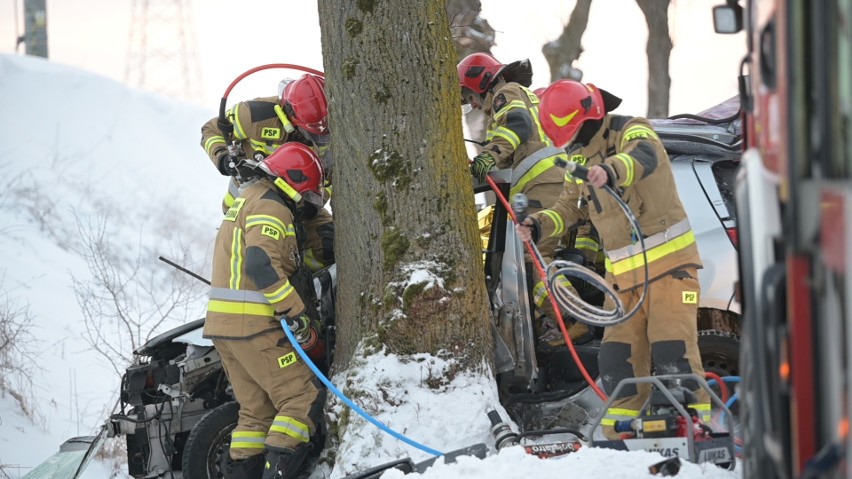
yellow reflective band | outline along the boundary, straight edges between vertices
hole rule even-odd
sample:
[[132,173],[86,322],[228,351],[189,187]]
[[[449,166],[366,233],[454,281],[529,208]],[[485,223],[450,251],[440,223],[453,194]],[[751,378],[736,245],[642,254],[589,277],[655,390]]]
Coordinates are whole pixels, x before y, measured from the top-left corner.
[[550,114],[550,118],[556,126],[561,128],[566,126],[576,115],[580,111],[578,109],[567,115],[562,117],[558,117],[553,114]]
[[261,440],[257,442],[239,441],[235,441],[232,439],[230,446],[231,449],[265,449],[265,440]]
[[520,100],[513,100],[506,105],[498,112],[494,116],[495,121],[500,118],[506,114],[510,110],[518,108],[527,108],[526,104]]
[[603,418],[602,420],[601,418],[600,424],[604,426],[614,426],[616,422],[616,420],[614,419],[609,419]]
[[293,418],[285,416],[276,416],[272,425],[269,430],[272,432],[278,432],[292,437],[304,442],[308,442],[310,438],[309,435],[309,429],[307,425]]
[[295,230],[293,224],[285,225],[279,218],[269,215],[249,215],[246,219],[246,228],[247,230],[252,227],[262,225],[267,225],[275,227],[278,230],[286,235],[286,233],[291,232],[295,235]]
[[271,293],[263,293],[264,295],[271,304],[277,303],[287,298],[294,290],[293,286],[288,282],[290,281],[286,281],[283,285],[273,292]]
[[[681,250],[695,243],[695,236],[692,230],[668,242],[651,249],[647,251],[648,264],[663,257]],[[644,265],[643,255],[640,253],[623,260],[613,263],[607,257],[605,264],[607,271],[617,276],[618,275],[631,271]]]
[[639,410],[634,410],[618,408],[609,408],[607,411],[607,416],[616,416],[637,417],[641,414]]
[[565,230],[564,222],[559,214],[552,210],[543,210],[542,213],[551,219],[554,224],[554,230],[549,237],[559,237],[563,235]]
[[688,408],[691,408],[696,410],[697,411],[711,411],[712,407],[710,403],[696,403],[694,404],[688,405]]
[[243,264],[242,236],[243,232],[240,228],[234,228],[232,236],[230,274],[229,285],[230,289],[240,289],[242,268]]
[[512,196],[523,191],[524,187],[538,176],[542,174],[555,166],[554,158],[561,156],[559,155],[554,155],[556,156],[543,159],[525,173],[510,190],[510,195]]
[[654,138],[659,141],[657,134],[650,128],[644,125],[635,125],[630,127],[625,131],[623,135],[620,149],[624,147],[624,144],[629,141],[639,138]]
[[596,251],[599,249],[599,244],[595,239],[587,237],[578,237],[575,241],[575,248],[580,249],[584,249]]
[[210,312],[230,314],[240,314],[260,316],[274,316],[275,312],[272,306],[267,304],[240,302],[233,302],[218,300],[209,300],[207,310]]
[[520,144],[520,139],[515,132],[508,128],[500,126],[494,133],[493,136],[496,137],[501,137],[505,139],[511,145],[513,149],[517,149]]
[[622,153],[615,156],[620,161],[624,164],[626,171],[626,178],[622,186],[629,186],[633,183],[634,177],[634,162],[633,158],[629,155]]
[[247,135],[244,130],[240,122],[239,117],[239,103],[233,107],[231,114],[232,116],[232,122],[235,128],[234,134],[237,139],[246,139]]
[[543,282],[538,282],[534,287],[533,293],[535,305],[540,308],[544,302],[544,300],[548,298],[548,293],[546,288]]
[[216,135],[209,138],[205,143],[205,150],[209,156],[212,151],[214,146],[220,143],[224,145],[226,143],[223,136],[219,135]]
[[302,198],[301,194],[294,189],[281,178],[276,178],[273,183],[277,186],[294,201],[298,203]]
[[260,437],[264,438],[267,436],[267,432],[261,431],[234,431],[232,434],[232,438],[250,438],[248,437],[255,438]]
[[303,256],[306,265],[314,272],[320,271],[322,269],[326,266],[323,262],[318,260],[315,256],[313,250],[309,249]]
[[257,151],[262,151],[264,154],[269,155],[273,153],[277,148],[281,146],[280,144],[267,144],[267,143],[252,139],[248,139],[253,149]]

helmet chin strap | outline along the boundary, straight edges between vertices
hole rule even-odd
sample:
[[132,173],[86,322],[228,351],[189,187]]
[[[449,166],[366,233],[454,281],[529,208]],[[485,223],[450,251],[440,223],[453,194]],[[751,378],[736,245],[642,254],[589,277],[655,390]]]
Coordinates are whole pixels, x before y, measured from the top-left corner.
[[279,177],[274,180],[274,184],[280,188],[283,192],[295,202],[298,203],[302,198],[301,194],[295,190],[281,178]]

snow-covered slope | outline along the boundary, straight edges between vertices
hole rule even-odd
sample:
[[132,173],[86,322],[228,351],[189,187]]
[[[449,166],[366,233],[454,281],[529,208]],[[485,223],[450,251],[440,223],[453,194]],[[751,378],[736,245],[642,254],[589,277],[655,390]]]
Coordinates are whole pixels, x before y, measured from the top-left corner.
[[[34,58],[0,56],[0,226],[0,293],[0,297],[29,306],[33,319],[32,403],[36,408],[35,421],[21,413],[12,397],[0,395],[0,470],[17,479],[57,450],[62,442],[72,436],[93,434],[115,404],[119,381],[110,361],[85,342],[85,322],[74,291],[72,275],[82,283],[92,278],[87,262],[80,254],[93,231],[88,225],[102,226],[101,242],[115,247],[115,261],[125,268],[138,260],[142,277],[154,271],[154,279],[167,279],[160,271],[172,271],[156,259],[158,252],[168,256],[184,251],[192,253],[186,266],[203,274],[208,270],[206,255],[221,217],[219,203],[227,182],[210,165],[198,143],[201,124],[216,113],[128,88],[101,77]],[[477,376],[459,375],[437,397],[419,383],[443,367],[432,360],[400,362],[393,357],[378,356],[347,380],[347,388],[361,391],[360,398],[375,398],[372,404],[360,404],[396,430],[425,445],[447,451],[481,441],[493,445],[485,412],[497,404],[493,387]],[[658,454],[587,449],[559,460],[539,460],[513,447],[482,461],[465,457],[455,465],[439,465],[423,474],[423,478],[537,478],[592,477],[625,478],[648,477],[647,466],[662,459]],[[367,425],[362,434],[348,435],[337,453],[335,477],[409,454],[417,462],[429,456]],[[678,478],[736,478],[738,475],[714,467],[684,464]],[[203,297],[158,327],[160,331],[204,314]],[[392,386],[408,400],[382,413],[378,393]],[[85,478],[108,477],[108,464],[94,463]],[[116,345],[125,343],[114,331],[104,331]],[[403,474],[391,471],[384,477],[399,478]],[[156,283],[154,291],[163,295],[163,286]],[[343,406],[335,401],[333,409],[338,414]]]
[[[114,403],[120,380],[109,361],[85,342],[83,316],[74,292],[72,274],[82,283],[91,279],[86,261],[78,254],[88,243],[77,224],[114,249],[117,264],[128,258],[138,261],[142,279],[150,275],[161,278],[173,274],[170,267],[157,260],[157,253],[173,257],[183,250],[191,251],[192,263],[185,266],[203,272],[207,266],[207,252],[221,214],[219,204],[227,182],[212,166],[199,145],[201,124],[216,113],[122,86],[100,76],[51,63],[40,58],[0,55],[0,234],[0,289],[3,299],[29,309],[33,319],[32,352],[37,361],[32,368],[33,398],[37,416],[46,432],[10,419],[17,413],[7,397],[0,408],[0,464],[18,464],[22,473],[54,453],[69,436],[92,434]],[[203,301],[198,299],[184,312],[160,325],[159,331],[203,314]],[[114,337],[114,331],[104,330],[106,337]]]

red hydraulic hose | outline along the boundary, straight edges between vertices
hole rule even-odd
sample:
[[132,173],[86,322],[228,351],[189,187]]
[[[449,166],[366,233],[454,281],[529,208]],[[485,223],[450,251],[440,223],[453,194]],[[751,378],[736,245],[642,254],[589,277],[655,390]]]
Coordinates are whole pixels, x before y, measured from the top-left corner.
[[[555,299],[547,283],[544,268],[540,263],[536,255],[532,252],[532,247],[529,242],[525,242],[525,246],[530,252],[531,257],[548,292],[548,295],[557,317],[557,321],[564,339],[571,355],[587,383],[605,403],[608,399],[607,395],[601,390],[585,368],[576,350],[565,325],[562,317],[560,308]],[[486,179],[497,197],[505,207],[513,221],[517,224],[517,219],[511,206],[507,200],[503,195],[492,178],[486,175]]]
[[726,384],[719,375],[711,372],[705,372],[705,377],[715,380],[719,386],[721,393],[721,399],[723,403],[727,404],[729,397],[729,391]]

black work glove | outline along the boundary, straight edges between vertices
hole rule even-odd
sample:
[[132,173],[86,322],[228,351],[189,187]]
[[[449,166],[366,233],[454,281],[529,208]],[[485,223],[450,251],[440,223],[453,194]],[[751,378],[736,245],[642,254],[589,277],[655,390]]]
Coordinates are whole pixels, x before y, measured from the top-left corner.
[[241,178],[242,180],[246,180],[258,175],[259,173],[256,169],[241,159],[233,158],[227,152],[221,154],[218,158],[219,170],[223,175]]
[[496,161],[490,153],[486,152],[482,152],[475,157],[474,157],[470,167],[471,173],[480,183],[485,181],[485,177],[488,171],[492,169],[496,165]]

